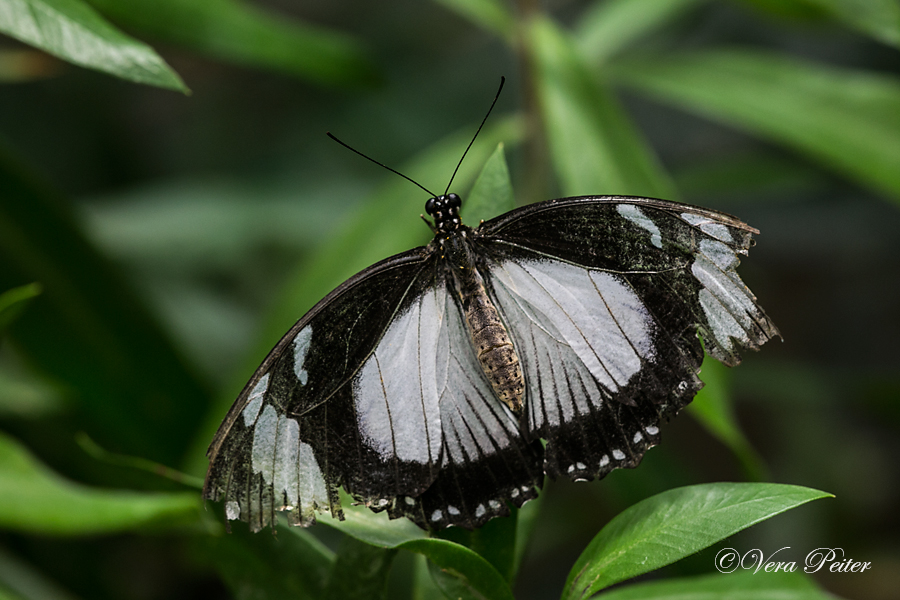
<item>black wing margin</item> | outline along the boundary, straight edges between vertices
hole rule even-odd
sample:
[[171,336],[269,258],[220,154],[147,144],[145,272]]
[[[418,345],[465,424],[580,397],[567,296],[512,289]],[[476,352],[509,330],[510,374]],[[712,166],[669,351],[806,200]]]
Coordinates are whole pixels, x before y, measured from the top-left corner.
[[526,379],[527,395],[522,428],[528,439],[547,438],[544,467],[549,475],[583,479],[601,478],[614,468],[637,466],[647,448],[659,442],[659,424],[686,405],[703,385],[697,376],[703,357],[702,339],[708,353],[731,367],[739,363],[741,349],[756,349],[779,332],[736,273],[740,254],[746,254],[756,230],[729,215],[687,205],[653,199],[625,197],[577,197],[532,204],[484,223],[477,231],[493,294],[513,337]]

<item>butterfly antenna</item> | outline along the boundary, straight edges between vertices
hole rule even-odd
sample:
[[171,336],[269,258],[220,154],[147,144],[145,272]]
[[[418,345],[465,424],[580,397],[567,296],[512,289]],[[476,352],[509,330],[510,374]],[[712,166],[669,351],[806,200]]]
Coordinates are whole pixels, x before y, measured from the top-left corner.
[[462,156],[455,169],[451,177],[444,194],[446,196],[459,169],[467,153],[472,146],[474,142],[484,125],[495,105],[503,88],[505,81],[505,77],[501,76],[501,81],[494,99],[488,111]]
[[411,178],[388,166],[368,156],[345,143],[329,132],[326,132],[326,135],[336,142],[355,153],[372,162],[400,176],[414,184],[426,192],[432,197],[436,197],[435,194]]

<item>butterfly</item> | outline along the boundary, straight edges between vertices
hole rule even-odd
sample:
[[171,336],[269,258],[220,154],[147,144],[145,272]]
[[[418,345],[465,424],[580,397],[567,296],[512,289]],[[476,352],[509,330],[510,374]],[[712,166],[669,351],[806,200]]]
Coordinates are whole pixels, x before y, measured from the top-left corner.
[[425,202],[435,235],[429,244],[385,259],[350,278],[320,301],[287,332],[258,368],[229,411],[211,444],[203,498],[223,502],[227,519],[246,521],[254,532],[273,523],[282,510],[291,525],[311,525],[319,512],[343,519],[338,489],[342,487],[357,501],[392,518],[406,517],[427,530],[455,525],[473,529],[537,496],[545,477],[597,480],[616,468],[635,467],[660,437],[660,424],[683,408],[703,385],[697,376],[705,351],[729,366],[739,364],[742,349],[755,349],[780,333],[735,271],[758,231],[729,214],[649,197],[589,196],[556,199],[524,206],[470,228],[459,219],[460,196],[446,192]]

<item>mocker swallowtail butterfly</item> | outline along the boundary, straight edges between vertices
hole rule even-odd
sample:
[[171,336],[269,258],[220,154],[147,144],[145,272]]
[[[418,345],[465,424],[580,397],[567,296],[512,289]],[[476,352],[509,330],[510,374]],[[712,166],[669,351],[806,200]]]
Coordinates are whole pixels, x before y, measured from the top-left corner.
[[203,494],[206,499],[224,502],[227,519],[247,521],[254,532],[275,522],[276,513],[284,510],[291,525],[312,525],[318,511],[343,519],[337,488],[341,487],[372,510],[409,518],[423,528],[477,527],[536,496],[545,476],[585,480],[600,479],[616,468],[637,466],[645,451],[659,441],[659,424],[683,408],[703,385],[697,376],[705,350],[730,367],[740,362],[739,350],[756,348],[779,333],[735,271],[758,231],[728,214],[664,200],[621,196],[588,196],[557,199],[524,206],[470,228],[459,221],[460,197],[447,192],[426,201],[436,235],[429,244],[385,259],[350,278],[320,301],[287,332],[253,375],[226,416],[208,451],[210,463]]

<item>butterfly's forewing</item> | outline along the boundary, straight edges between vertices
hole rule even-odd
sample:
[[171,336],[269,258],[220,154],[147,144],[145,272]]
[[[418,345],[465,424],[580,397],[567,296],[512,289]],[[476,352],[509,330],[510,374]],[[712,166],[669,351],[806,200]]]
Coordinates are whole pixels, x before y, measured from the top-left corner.
[[547,438],[545,468],[551,476],[563,474],[575,479],[601,477],[614,467],[635,467],[646,449],[658,441],[659,423],[689,402],[702,384],[696,376],[703,357],[698,331],[711,355],[729,364],[738,364],[740,348],[756,348],[778,332],[735,272],[739,254],[745,254],[755,230],[728,215],[664,201],[619,197],[585,197],[551,201],[523,207],[483,224],[480,241],[495,298],[516,345],[526,378],[527,396],[522,425],[524,436]]
[[441,450],[439,412],[434,374],[416,365],[434,365],[437,341],[432,321],[436,304],[435,257],[422,247],[380,262],[342,284],[308,313],[280,341],[253,376],[226,417],[209,449],[210,464],[203,497],[224,502],[227,518],[246,520],[254,531],[272,523],[276,510],[287,510],[291,522],[308,524],[314,520],[314,512],[326,510],[341,517],[336,490],[341,485],[361,500],[377,505],[380,500],[405,494],[416,495],[428,487],[437,474]]

